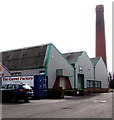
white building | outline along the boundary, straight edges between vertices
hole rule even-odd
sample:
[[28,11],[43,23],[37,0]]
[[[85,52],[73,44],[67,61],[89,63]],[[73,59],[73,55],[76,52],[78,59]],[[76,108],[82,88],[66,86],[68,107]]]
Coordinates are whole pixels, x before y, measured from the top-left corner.
[[63,54],[69,62],[73,65],[74,69],[74,82],[75,80],[74,84],[74,88],[81,89],[86,89],[87,87],[87,81],[94,81],[94,78],[93,73],[94,75],[93,65],[91,61],[86,52],[82,51],[83,52],[77,52],[67,53]]
[[13,76],[20,75],[34,75],[45,74],[47,77],[48,75],[48,87],[49,89],[62,87],[64,89],[70,89],[73,87],[74,83],[73,72],[73,68],[70,64],[63,56],[53,44],[47,44],[43,45],[32,47],[20,49],[8,51],[2,52],[2,56],[3,56],[2,62],[11,72]]
[[91,58],[91,60],[94,66],[94,72],[95,86],[95,91],[99,91],[97,92],[102,91],[107,91],[109,86],[108,83],[109,85],[108,80],[108,71],[106,66],[102,58],[103,57],[99,57],[97,58]]
[[[85,51],[80,52],[76,52],[61,54],[57,48],[51,43],[49,44],[48,44],[37,46],[26,48],[19,49],[2,52],[2,62],[10,71],[13,76],[33,75],[45,74],[48,78],[48,88],[51,89],[59,89],[57,88],[61,87],[64,89],[73,89],[71,88],[85,90],[92,92],[99,91],[97,92],[103,91],[107,91],[108,87],[108,72],[106,66],[103,61],[102,57],[96,58],[91,58],[91,60]],[[4,67],[4,71],[6,70]]]
[[90,59],[86,52],[82,51],[83,52],[77,52],[67,53],[63,54],[66,58],[71,64],[74,68],[74,88],[81,89],[85,89],[90,92],[104,92],[108,90],[108,72],[105,64],[102,58],[101,57],[97,58],[94,58]]

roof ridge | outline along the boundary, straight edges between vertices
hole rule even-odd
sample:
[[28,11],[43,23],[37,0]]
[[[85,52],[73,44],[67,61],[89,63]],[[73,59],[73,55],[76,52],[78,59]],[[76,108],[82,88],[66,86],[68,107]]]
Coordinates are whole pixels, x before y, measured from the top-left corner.
[[44,44],[32,46],[20,48],[8,50],[2,51],[3,52],[9,52],[18,50],[22,50],[31,48],[43,46],[53,44],[51,43],[46,43],[48,44]]
[[76,52],[70,52],[64,53],[62,54],[66,54],[77,53],[83,53],[85,51],[80,51]]
[[95,57],[93,58],[89,58],[92,59],[97,59],[102,57]]

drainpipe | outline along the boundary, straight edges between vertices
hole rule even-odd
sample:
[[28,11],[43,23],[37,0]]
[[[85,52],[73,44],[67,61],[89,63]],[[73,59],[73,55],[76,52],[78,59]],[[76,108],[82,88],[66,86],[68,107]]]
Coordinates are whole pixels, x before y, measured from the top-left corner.
[[48,67],[46,65],[45,70],[45,76],[48,76]]
[[95,78],[96,80],[95,75],[95,65],[94,67],[94,92],[96,91],[95,84],[95,80],[96,82]]
[[76,87],[76,67],[75,63],[73,64],[74,70],[74,90]]

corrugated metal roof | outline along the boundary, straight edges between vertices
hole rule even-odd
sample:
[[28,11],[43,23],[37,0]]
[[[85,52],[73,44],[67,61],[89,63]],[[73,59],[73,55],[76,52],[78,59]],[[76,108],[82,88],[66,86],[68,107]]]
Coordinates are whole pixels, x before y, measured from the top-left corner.
[[50,44],[46,44],[46,45],[32,47],[28,48],[18,49],[19,50],[14,50],[2,52],[2,64],[6,66],[9,70],[18,69],[24,69],[31,68],[40,67],[44,66],[44,61],[46,53],[47,47]]
[[65,53],[63,55],[71,64],[76,62],[78,60],[79,56],[81,56],[83,52],[82,50],[81,52],[77,52]]
[[90,58],[94,66],[96,65],[100,58],[101,57],[96,57],[98,58]]

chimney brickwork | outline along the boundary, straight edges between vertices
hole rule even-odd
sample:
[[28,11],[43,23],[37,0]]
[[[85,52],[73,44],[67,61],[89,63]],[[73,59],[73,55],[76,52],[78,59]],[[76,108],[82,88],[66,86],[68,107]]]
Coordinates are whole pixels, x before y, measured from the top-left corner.
[[102,5],[97,5],[96,8],[96,57],[100,57],[100,55],[103,59],[105,64],[107,65],[106,54],[106,50],[105,37],[105,33],[104,18],[104,6]]

